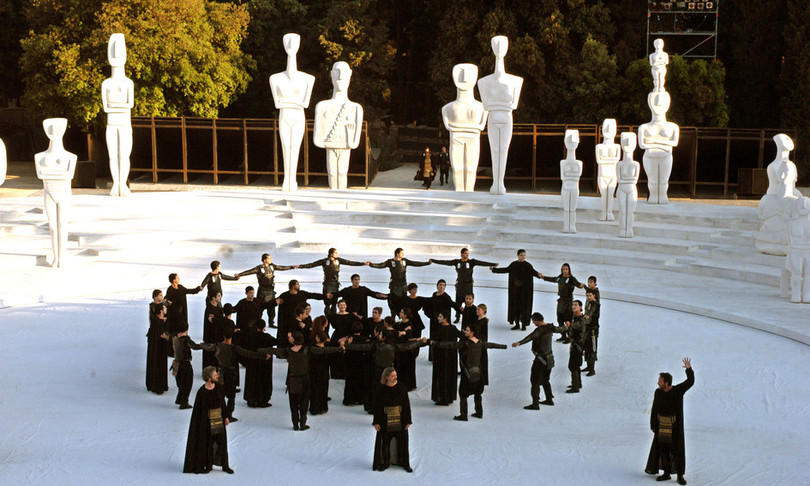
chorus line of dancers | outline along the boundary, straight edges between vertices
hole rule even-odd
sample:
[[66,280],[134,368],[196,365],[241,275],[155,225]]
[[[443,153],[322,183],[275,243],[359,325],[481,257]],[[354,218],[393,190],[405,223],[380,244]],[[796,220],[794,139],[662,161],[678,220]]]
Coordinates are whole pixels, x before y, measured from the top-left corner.
[[[508,321],[512,330],[526,330],[531,323],[535,329],[511,347],[530,344],[534,356],[530,376],[532,402],[523,408],[537,411],[541,405],[554,406],[549,377],[554,364],[552,333],[559,333],[561,342],[569,344],[570,393],[578,393],[582,387],[581,372],[593,377],[597,358],[600,305],[596,277],[590,276],[587,287],[572,275],[570,265],[563,263],[559,276],[544,276],[527,261],[525,250],[517,250],[517,259],[502,269],[495,263],[471,259],[467,248],[463,248],[458,259],[418,261],[406,259],[401,248],[395,250],[394,257],[379,263],[351,261],[341,258],[333,247],[326,257],[306,264],[284,266],[273,264],[270,254],[262,254],[260,265],[230,276],[222,272],[220,262],[212,261],[210,271],[198,287],[184,288],[177,273],[170,274],[167,291],[154,290],[149,308],[146,389],[160,395],[168,390],[167,358],[172,358],[170,369],[179,389],[175,401],[181,410],[193,407],[184,472],[207,473],[215,463],[228,473],[226,426],[238,420],[234,415],[236,393],[242,392],[249,408],[270,407],[273,389],[273,356],[287,361],[286,389],[294,431],[308,430],[307,417],[328,412],[330,379],[345,380],[342,404],[361,407],[372,416],[377,433],[373,469],[384,470],[390,463],[390,441],[397,439],[399,455],[394,461],[410,472],[406,433],[411,420],[408,392],[417,388],[415,363],[421,347],[428,347],[428,358],[433,364],[431,398],[437,406],[448,406],[460,397],[458,421],[483,417],[482,395],[488,383],[488,349],[506,349],[508,345],[489,342],[487,305],[475,302],[473,270],[476,266],[488,267],[493,273],[508,273]],[[456,270],[455,299],[448,295],[444,278],[439,280],[431,297],[418,296],[418,285],[407,282],[407,268],[432,264],[453,266]],[[340,289],[340,265],[387,268],[391,274],[387,294],[361,286],[359,274],[351,275],[351,286]],[[288,291],[275,295],[275,271],[320,267],[324,275],[321,294],[302,290],[297,280],[289,280]],[[542,314],[532,311],[533,278],[558,284],[557,325],[546,322]],[[201,343],[189,338],[187,295],[198,293],[207,290]],[[258,291],[252,286],[245,287],[245,297],[234,304],[222,304],[222,280],[233,280],[256,274]],[[204,385],[199,389],[193,406],[188,402],[193,382],[192,350],[202,351]],[[374,307],[368,315],[368,297],[387,300],[390,315],[384,316],[383,307]],[[325,315],[311,317],[310,299],[324,300]],[[585,288],[586,302],[574,299],[575,288]],[[240,366],[245,369],[244,389],[240,390]],[[468,397],[473,396],[474,413],[468,414]],[[546,397],[541,402],[539,392],[541,386]],[[278,328],[274,337],[268,328]],[[427,327],[420,314],[428,319]]]

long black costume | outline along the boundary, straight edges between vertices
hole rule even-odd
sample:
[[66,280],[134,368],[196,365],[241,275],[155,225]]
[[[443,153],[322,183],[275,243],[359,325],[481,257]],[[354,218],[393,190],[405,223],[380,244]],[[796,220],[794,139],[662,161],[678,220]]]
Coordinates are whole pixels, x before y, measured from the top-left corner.
[[438,326],[433,341],[436,345],[433,351],[433,362],[432,379],[431,400],[440,405],[447,405],[456,400],[457,391],[458,352],[454,349],[450,349],[440,346],[441,343],[455,344],[463,334],[453,325],[449,323]]
[[530,377],[532,404],[536,406],[540,403],[539,396],[540,387],[542,386],[545,394],[546,403],[552,404],[553,395],[550,383],[550,373],[555,364],[552,346],[552,334],[556,332],[560,333],[564,331],[564,326],[555,326],[552,324],[544,324],[537,327],[528,335],[518,342],[521,345],[531,342],[531,350],[535,357],[532,365]]
[[[395,366],[398,373],[398,379],[409,391],[417,388],[416,365],[416,361],[419,351],[418,346],[417,348],[406,350],[397,349],[395,360]],[[394,328],[397,333],[404,332],[405,334],[397,337],[397,341],[401,343],[406,343],[419,336],[421,332],[414,329],[414,321],[400,321],[395,324]]]
[[218,465],[228,469],[227,433],[224,421],[226,417],[226,407],[220,385],[216,385],[210,390],[203,385],[197,392],[190,422],[183,469],[183,473],[205,473],[211,470],[212,465]]
[[[447,292],[438,293],[438,291],[433,293],[429,305],[425,307],[425,313],[430,320],[429,327],[429,339],[434,339],[436,330],[440,325],[438,318],[439,314],[444,315],[446,319],[450,319],[451,309],[456,309],[457,313],[460,312],[460,305],[452,299]],[[433,359],[433,347],[429,348],[429,361]]]
[[377,341],[362,344],[353,342],[345,346],[347,351],[360,351],[369,352],[372,358],[374,370],[372,373],[374,388],[372,395],[372,410],[374,409],[377,391],[380,386],[380,378],[386,367],[395,367],[396,354],[411,351],[428,344],[420,340],[411,341],[403,343],[395,343],[391,338],[384,341]]
[[570,339],[570,344],[568,368],[571,373],[572,379],[571,388],[571,392],[577,392],[582,387],[581,376],[581,368],[583,360],[585,324],[584,323],[584,315],[572,316],[570,328],[566,329]]
[[[349,346],[344,356],[346,371],[343,405],[352,405],[363,404],[366,411],[371,411],[371,396],[374,364],[370,353],[366,351],[354,350]],[[371,343],[370,338],[360,333],[352,334],[352,343],[357,344],[367,344]]]
[[275,271],[284,271],[294,269],[294,266],[282,266],[271,263],[265,264],[263,263],[257,266],[239,273],[239,277],[254,274],[257,276],[258,288],[256,298],[259,302],[262,309],[267,311],[267,322],[270,327],[274,327],[276,309],[274,305],[269,304],[276,300],[275,283],[274,279],[275,275]]
[[336,258],[326,257],[307,264],[298,265],[299,268],[304,269],[317,267],[321,267],[324,275],[322,286],[322,292],[325,296],[329,293],[333,294],[331,299],[324,297],[325,312],[332,312],[335,302],[335,294],[339,291],[340,287],[339,277],[341,264],[349,266],[364,266],[363,262],[352,261],[340,257]]
[[410,403],[406,387],[398,382],[395,386],[382,385],[376,390],[373,424],[379,426],[380,430],[376,432],[373,465],[373,470],[385,470],[391,464],[390,449],[392,438],[397,440],[398,459],[397,464],[410,471],[408,433],[407,427],[412,423]]
[[[222,341],[223,337],[223,331],[219,319],[223,317],[223,308],[217,305],[212,305],[208,300],[203,317],[203,343],[214,344]],[[216,366],[217,362],[213,352],[206,349],[203,351],[202,362],[203,367],[212,366]]]
[[149,304],[149,328],[147,334],[147,349],[146,372],[145,382],[147,390],[157,394],[162,394],[168,390],[168,382],[167,361],[169,342],[164,336],[167,331],[167,318],[159,318],[159,313],[164,304],[160,303],[156,305],[154,302]]
[[[477,319],[475,323],[471,326],[476,337],[484,342],[488,342],[488,329],[489,319],[485,317],[481,319]],[[488,353],[486,347],[482,349],[480,364],[483,384],[486,386],[489,385],[488,376]]]
[[177,289],[170,285],[165,292],[165,300],[169,302],[167,309],[168,313],[167,325],[168,331],[172,335],[177,333],[178,326],[182,323],[188,323],[188,307],[186,295],[199,293],[202,289],[198,288],[190,289],[178,284]]
[[385,297],[378,297],[379,292],[374,291],[364,286],[355,287],[351,286],[342,289],[337,292],[336,296],[345,300],[347,305],[347,311],[353,314],[357,314],[362,318],[368,317],[368,297],[372,297],[378,299],[385,299]]
[[512,261],[509,266],[502,268],[493,268],[491,272],[498,273],[508,273],[508,313],[507,317],[509,324],[520,325],[524,330],[529,323],[533,299],[533,278],[539,278],[538,273],[528,261]]
[[240,346],[221,342],[212,344],[202,343],[199,346],[204,350],[214,353],[216,359],[219,364],[219,372],[223,380],[223,392],[227,400],[227,417],[232,419],[233,415],[236,389],[239,383],[237,356],[256,359],[265,359],[268,353],[263,354],[245,349]]
[[217,273],[209,272],[200,284],[200,288],[207,288],[207,299],[217,294],[222,294],[222,280],[235,281],[239,279],[235,276],[230,276],[220,272]]
[[[341,355],[317,353],[312,353],[310,358],[309,369],[310,382],[309,407],[309,411],[310,415],[318,415],[328,412],[329,381],[330,377],[329,370],[333,360],[343,357]],[[325,349],[325,346],[314,345],[311,349]],[[329,347],[332,349],[339,349],[332,346]]]
[[293,325],[296,320],[295,311],[298,306],[310,299],[322,300],[325,295],[318,293],[313,293],[302,290],[298,290],[295,294],[288,290],[278,296],[283,301],[278,307],[278,330],[277,337],[280,347],[286,347],[290,345],[287,339],[287,334],[296,330]]
[[407,278],[406,274],[408,266],[418,267],[430,265],[430,261],[426,262],[413,261],[402,257],[399,261],[395,258],[391,258],[383,262],[370,264],[370,268],[388,268],[390,273],[389,290],[389,306],[392,316],[396,315],[400,309],[396,309],[398,302],[396,297],[405,297],[407,294]]
[[[433,259],[434,264],[453,266],[457,273],[457,278],[455,284],[455,301],[459,306],[463,304],[467,294],[473,293],[474,287],[473,270],[475,266],[494,266],[497,264],[475,259],[469,259],[465,260],[458,258],[450,260],[441,260]],[[445,316],[449,319],[451,316]]]
[[[270,359],[249,359],[246,364],[243,397],[249,407],[264,407],[268,405],[272,397],[273,385],[273,360],[272,355]],[[249,328],[248,330],[239,332],[244,334],[242,338],[244,347],[251,351],[256,351],[260,348],[274,347],[277,343],[276,338],[269,334],[265,333],[263,329]]]
[[[685,369],[687,379],[681,383],[672,387],[668,392],[656,388],[650,418],[650,426],[654,435],[645,471],[649,474],[657,474],[660,469],[667,475],[674,471],[680,478],[685,472],[685,451],[684,436],[683,395],[694,385],[694,371],[690,367]],[[674,421],[669,428],[664,421],[671,421],[674,416]]]
[[584,286],[572,275],[565,277],[562,273],[555,277],[543,277],[544,281],[555,283],[558,285],[558,296],[556,313],[558,322],[563,323],[571,320],[573,315],[572,308],[574,288]]
[[599,301],[589,301],[585,303],[584,319],[585,327],[584,342],[585,358],[589,376],[595,374],[595,364],[598,345],[600,306]]
[[[255,298],[251,300],[243,297],[233,308],[233,312],[237,314],[236,321],[236,326],[243,331],[255,327],[256,323],[261,317],[263,310],[259,300]],[[273,307],[275,306],[275,301],[270,301]]]
[[[329,324],[334,330],[330,338],[332,343],[336,343],[341,339],[352,335],[352,324],[359,319],[351,313],[341,314],[337,312],[328,315],[328,320]],[[331,373],[331,378],[342,380],[346,378],[345,364],[342,356],[333,356],[329,361]]]
[[458,349],[461,359],[461,378],[458,392],[460,396],[460,418],[466,419],[468,412],[468,406],[467,399],[470,395],[474,395],[475,416],[479,418],[483,417],[482,396],[485,386],[483,378],[482,358],[486,349],[507,349],[506,344],[489,343],[479,339],[474,340],[466,338],[458,342],[437,342],[433,345],[439,349]]
[[172,340],[174,355],[174,360],[172,366],[178,389],[178,393],[175,403],[182,406],[188,404],[188,400],[193,382],[193,369],[191,363],[192,358],[191,349],[198,350],[203,349],[187,336],[177,336],[175,335]]
[[294,430],[306,429],[307,413],[309,405],[310,391],[310,361],[313,355],[334,353],[341,352],[340,348],[332,347],[302,346],[296,350],[292,347],[284,348],[260,348],[258,352],[271,354],[288,361],[288,365],[286,382],[292,419]]

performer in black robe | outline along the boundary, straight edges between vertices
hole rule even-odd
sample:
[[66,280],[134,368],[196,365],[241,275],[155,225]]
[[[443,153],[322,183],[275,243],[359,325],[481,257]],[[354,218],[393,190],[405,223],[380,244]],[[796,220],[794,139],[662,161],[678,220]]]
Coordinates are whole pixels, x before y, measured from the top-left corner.
[[[540,276],[543,280],[558,284],[557,316],[558,322],[563,323],[571,320],[572,316],[572,312],[573,292],[575,287],[584,288],[584,284],[580,283],[571,273],[570,266],[568,263],[562,263],[560,276],[552,277]],[[568,342],[567,333],[564,333],[559,341]]]
[[[272,397],[273,385],[273,360],[271,355],[270,359],[249,359],[246,364],[245,379],[243,398],[251,408],[265,408],[271,406],[270,401]],[[277,339],[271,335],[265,332],[266,324],[263,319],[258,319],[255,327],[239,333],[244,333],[244,347],[251,351],[256,351],[260,348],[276,347]]]
[[[418,354],[418,348],[403,351],[397,350],[395,365],[400,377],[400,382],[410,391],[417,389],[416,365],[415,361]],[[399,313],[400,320],[394,327],[398,334],[397,341],[400,343],[406,343],[410,341],[419,340],[421,332],[416,330],[417,325],[412,319],[412,313],[409,308],[405,307]]]
[[[276,328],[275,321],[276,307],[270,303],[276,301],[276,294],[274,284],[275,271],[284,271],[294,269],[294,266],[282,266],[273,264],[270,254],[264,253],[262,256],[262,262],[260,265],[236,274],[235,276],[238,277],[255,274],[257,278],[259,289],[258,287],[257,299],[263,311],[267,311],[267,321],[269,328]],[[281,339],[286,343],[286,338]]]
[[[329,355],[320,353],[312,353],[309,366],[310,386],[309,414],[314,416],[328,413],[329,377],[329,373],[331,360],[340,356],[333,354]],[[315,334],[314,342],[312,347],[322,349],[326,347],[326,343],[330,339],[323,330]]]
[[526,254],[525,250],[521,249],[517,252],[518,260],[512,262],[508,267],[502,268],[489,267],[493,273],[508,273],[508,313],[507,318],[510,325],[513,324],[512,330],[525,330],[531,313],[533,297],[533,278],[540,278],[541,274],[535,270],[531,264],[525,260]]
[[565,393],[578,393],[582,386],[581,377],[581,370],[584,347],[584,336],[585,328],[584,317],[582,313],[582,301],[576,300],[572,303],[573,311],[573,316],[571,320],[566,322],[566,331],[570,339],[570,346],[568,368],[571,373],[572,380],[570,385]]
[[[412,331],[412,337],[421,338],[425,327],[424,323],[418,311],[427,311],[432,304],[432,299],[418,296],[418,287],[416,283],[412,283],[407,286],[408,296],[400,300],[401,308],[406,308],[410,310],[411,314],[409,318]],[[400,371],[400,381],[403,381]]]
[[[457,279],[455,285],[455,302],[460,306],[464,301],[466,295],[474,293],[473,284],[474,286],[473,271],[475,266],[497,267],[499,264],[469,258],[469,250],[466,248],[462,248],[460,253],[461,257],[453,260],[446,260],[430,259],[431,263],[452,266],[456,269],[457,275]],[[459,322],[461,315],[458,311],[456,314],[455,324]]]
[[462,308],[461,314],[462,318],[461,323],[461,329],[464,329],[465,327],[474,325],[478,321],[477,312],[477,307],[474,303],[474,294],[467,294],[464,299],[464,305]]
[[208,287],[208,298],[218,293],[223,295],[222,284],[222,280],[235,281],[239,279],[238,273],[236,276],[230,276],[220,272],[221,268],[220,262],[215,260],[210,263],[211,271],[204,278],[200,285],[200,289]]
[[401,248],[397,248],[394,253],[394,257],[383,262],[374,264],[367,262],[372,268],[388,268],[390,273],[389,292],[389,307],[392,316],[397,315],[401,309],[397,298],[404,298],[407,294],[406,288],[407,284],[407,278],[406,274],[408,266],[419,267],[429,265],[431,262],[424,262],[414,261],[404,258],[404,250]]
[[347,311],[351,313],[361,320],[366,319],[368,315],[368,297],[372,297],[378,299],[387,299],[388,295],[377,292],[360,285],[360,276],[354,273],[351,277],[352,285],[338,291],[334,296],[344,299],[347,304]]
[[218,384],[219,376],[215,368],[211,366],[203,369],[203,378],[206,382],[198,391],[196,396],[189,427],[183,472],[197,474],[210,472],[213,465],[221,466],[223,471],[229,474],[235,473],[228,465],[227,437],[226,428],[229,422],[225,412],[226,408],[221,388]]
[[[545,322],[542,314],[535,312],[531,317],[533,323],[537,328],[519,342],[512,343],[512,348],[531,342],[531,348],[534,358],[530,376],[532,403],[523,408],[529,410],[539,410],[539,404],[554,406],[553,395],[550,383],[550,373],[555,364],[551,340],[553,332],[563,332],[565,326],[556,326]],[[541,402],[539,398],[539,390],[542,385],[545,395],[545,400]]]
[[321,267],[324,273],[322,291],[323,295],[332,294],[332,297],[326,297],[324,300],[324,312],[327,314],[334,311],[335,297],[340,288],[339,276],[341,264],[352,266],[362,266],[367,263],[352,261],[338,257],[338,252],[336,248],[329,248],[327,257],[307,264],[296,265],[296,268],[306,269],[308,268]]
[[596,292],[589,287],[586,291],[586,300],[584,316],[585,331],[584,338],[585,359],[588,366],[582,371],[587,371],[586,377],[595,375],[595,365],[597,345],[599,330],[600,304],[596,297]]
[[[457,394],[458,354],[456,350],[434,346],[431,399],[437,405],[448,405],[456,400]],[[451,324],[447,317],[440,313],[438,316],[439,326],[436,330],[436,334],[432,343],[447,343],[454,344],[462,334],[455,326]]]
[[288,361],[287,377],[286,382],[293,425],[293,429],[303,431],[310,428],[307,424],[307,411],[309,406],[310,384],[310,362],[313,355],[330,354],[340,352],[342,348],[332,347],[303,346],[304,338],[300,331],[296,331],[291,334],[288,341],[291,346],[286,347],[260,348],[257,352],[271,354]]
[[180,409],[192,408],[188,401],[193,382],[193,370],[191,362],[192,358],[191,349],[198,350],[203,349],[188,336],[188,323],[183,323],[178,326],[178,331],[172,338],[172,344],[174,351],[174,359],[172,365],[172,372],[176,379],[176,383],[178,388],[178,393],[174,404],[178,404]]
[[[371,402],[371,380],[373,365],[369,352],[354,350],[347,350],[344,356],[346,375],[344,391],[343,405],[349,406],[363,404],[366,410],[370,410]],[[355,344],[366,344],[371,343],[371,339],[363,334],[363,324],[356,320],[352,325],[351,342]]]
[[[429,330],[429,338],[433,340],[436,329],[439,325],[438,316],[440,314],[447,316],[451,316],[451,309],[456,309],[457,315],[460,311],[461,307],[450,296],[446,291],[446,283],[444,279],[437,280],[437,290],[433,293],[429,303],[424,309],[426,316],[430,319]],[[431,346],[428,358],[431,362],[433,358],[433,348]]]
[[[487,316],[487,306],[484,304],[479,304],[476,308],[476,314],[477,320],[472,325],[473,330],[476,337],[484,342],[488,342],[488,329],[489,319]],[[483,348],[481,353],[480,364],[483,386],[489,386],[488,375],[488,355],[487,348]]]
[[188,324],[188,308],[186,295],[199,293],[202,289],[200,287],[188,289],[181,285],[179,276],[175,273],[171,273],[169,276],[170,285],[165,294],[165,302],[168,307],[168,311],[167,328],[170,335],[176,334],[179,325],[183,323]]
[[169,343],[167,329],[167,309],[163,301],[163,292],[156,288],[152,294],[153,300],[149,305],[149,328],[147,334],[146,386],[147,390],[159,395],[168,390],[168,383],[167,360]]
[[309,292],[300,289],[300,283],[296,280],[290,280],[288,285],[289,290],[279,295],[280,304],[278,308],[278,330],[277,337],[280,347],[285,347],[289,345],[287,334],[294,329],[296,317],[296,310],[309,299],[315,299],[322,300],[325,296],[322,294]]
[[[219,320],[224,315],[221,305],[221,292],[207,297],[203,320],[203,343],[214,344],[222,341],[222,331]],[[213,352],[205,350],[203,353],[203,367],[212,366],[216,366],[217,362]]]
[[[345,300],[340,300],[337,304],[337,312],[328,316],[328,321],[334,331],[330,337],[331,342],[335,343],[344,338],[352,335],[352,326],[354,322],[358,320],[357,316],[348,312]],[[346,379],[346,375],[344,355],[330,357],[330,378],[342,380]]]
[[385,369],[381,376],[381,386],[376,390],[373,425],[377,432],[375,442],[373,465],[373,470],[382,471],[388,468],[391,463],[390,445],[394,438],[397,442],[398,459],[396,463],[408,472],[412,472],[409,459],[408,429],[412,422],[410,406],[407,389],[397,381],[397,373],[393,366]]
[[649,474],[658,474],[659,470],[663,470],[663,474],[657,479],[661,481],[669,479],[672,472],[677,474],[679,484],[685,485],[685,454],[683,404],[683,395],[694,385],[694,375],[689,358],[683,358],[683,365],[688,379],[677,385],[672,386],[672,376],[668,373],[661,373],[658,382],[658,388],[655,392],[650,419],[650,426],[654,436],[645,471]]
[[463,421],[468,421],[468,405],[467,400],[470,395],[474,395],[474,403],[475,411],[472,416],[478,418],[483,418],[482,396],[485,386],[482,375],[481,360],[484,351],[489,348],[506,349],[507,345],[486,342],[475,336],[475,328],[471,326],[465,326],[463,334],[466,338],[458,342],[437,342],[432,345],[440,349],[458,349],[461,359],[461,377],[459,389],[460,401],[460,414],[454,417],[454,420]]
[[370,338],[373,336],[374,330],[377,325],[384,325],[384,319],[382,318],[383,308],[381,307],[375,307],[372,309],[372,313],[371,317],[365,318],[363,321],[363,335]]
[[[263,310],[261,303],[255,297],[255,289],[251,286],[247,286],[245,290],[246,297],[238,301],[232,310],[237,314],[236,325],[240,330],[244,331],[251,327],[255,327],[257,321],[261,318]],[[265,305],[275,306],[275,301],[271,301]]]

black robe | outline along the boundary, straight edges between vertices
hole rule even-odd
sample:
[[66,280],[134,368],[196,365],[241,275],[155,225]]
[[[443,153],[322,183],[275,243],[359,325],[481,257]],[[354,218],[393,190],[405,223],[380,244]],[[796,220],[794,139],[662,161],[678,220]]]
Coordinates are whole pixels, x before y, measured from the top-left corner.
[[[690,368],[685,368],[687,379],[681,383],[673,386],[668,393],[660,389],[656,389],[650,417],[650,426],[654,435],[645,471],[649,474],[657,474],[660,469],[682,476],[685,472],[685,452],[683,406],[683,395],[694,385],[694,371]],[[659,428],[658,414],[662,415],[675,416],[675,423],[672,429],[671,444],[659,444],[658,436]],[[670,467],[666,467],[665,461],[670,461]]]
[[439,349],[458,349],[461,360],[461,378],[459,388],[459,393],[463,399],[471,395],[482,395],[485,385],[482,378],[482,358],[487,348],[508,349],[505,344],[489,343],[482,340],[475,342],[466,338],[458,342],[438,342],[434,345]]
[[[248,359],[246,366],[243,394],[243,398],[251,407],[261,406],[269,403],[272,396],[273,386],[273,357],[267,360],[263,359]],[[272,335],[253,329],[246,331],[239,331],[247,333],[243,336],[243,347],[251,351],[256,351],[260,348],[266,348],[276,346],[277,340]]]
[[300,290],[294,294],[289,291],[280,294],[278,297],[284,301],[278,307],[278,330],[277,337],[279,347],[290,347],[287,337],[287,333],[296,330],[293,325],[296,321],[295,310],[301,303],[304,303],[311,299],[323,300],[323,294],[315,293]]
[[171,286],[166,289],[165,296],[165,300],[170,302],[167,308],[168,314],[167,327],[170,334],[177,334],[178,325],[182,323],[188,323],[188,307],[186,295],[199,293],[202,290],[198,288],[188,289],[179,284],[177,289]]
[[[223,315],[222,307],[212,305],[209,301],[206,306],[203,318],[203,343],[214,344],[223,341],[223,332],[219,320]],[[216,366],[217,362],[213,352],[203,350],[202,363],[203,367],[212,366]]]
[[[480,341],[488,342],[488,327],[489,319],[485,317],[485,318],[477,320],[473,325],[474,334]],[[482,351],[480,361],[480,365],[483,385],[485,386],[489,385],[488,378],[488,354],[486,346]]]
[[[339,340],[352,335],[352,324],[359,319],[353,314],[348,313],[346,314],[333,313],[329,317],[328,321],[334,330],[330,338],[331,342],[336,346]],[[331,357],[329,361],[331,373],[330,374],[331,378],[343,380],[346,378],[346,373],[344,359],[343,355]]]
[[[203,385],[198,391],[195,399],[190,422],[183,471],[185,473],[201,473],[211,469],[212,465],[221,465],[227,467],[227,435],[224,421],[227,414],[226,406],[220,385],[216,385],[211,391]],[[219,408],[219,415],[223,422],[220,437],[215,437],[211,429],[211,421],[209,417],[209,410],[215,410]]]
[[508,273],[508,312],[507,319],[510,324],[520,323],[524,326],[528,326],[532,309],[533,295],[533,282],[532,278],[539,278],[538,273],[528,261],[513,261],[509,266],[502,268],[492,268],[493,273]]
[[255,327],[257,319],[260,319],[263,309],[259,300],[254,298],[255,299],[249,301],[247,298],[243,298],[233,308],[234,313],[236,313],[236,327],[243,331],[249,328]]
[[[457,397],[457,387],[458,353],[455,349],[445,349],[434,347],[433,356],[433,366],[432,381],[431,400],[437,403],[452,403]],[[436,331],[436,335],[433,341],[445,343],[456,343],[461,333],[455,326],[451,324],[439,326]]]
[[238,277],[227,275],[221,272],[215,273],[209,272],[200,285],[201,288],[207,288],[207,298],[210,298],[218,293],[223,294],[221,280],[237,281]]
[[[372,379],[374,363],[371,358],[371,353],[366,351],[352,350],[349,348],[344,356],[346,371],[346,378],[345,382],[343,404],[346,405],[354,405],[362,403],[366,410],[370,410],[371,402]],[[371,342],[370,339],[362,334],[354,334],[352,337],[352,344],[367,344]]]
[[410,468],[409,459],[408,431],[405,427],[412,423],[411,411],[407,389],[400,382],[393,386],[383,385],[378,388],[375,397],[374,415],[373,424],[381,426],[376,435],[373,465],[373,470],[381,470],[386,468],[391,464],[390,449],[391,439],[397,439],[398,460],[397,464],[406,468]]
[[167,360],[169,344],[168,340],[162,337],[167,330],[167,321],[160,319],[156,313],[164,304],[158,304],[150,303],[149,310],[149,317],[150,325],[147,334],[146,388],[153,393],[160,394],[168,390],[168,383]]
[[357,314],[364,318],[368,317],[368,297],[380,299],[377,295],[379,292],[374,291],[364,286],[353,287],[346,287],[337,292],[336,296],[345,300],[347,305],[347,311],[350,313]]

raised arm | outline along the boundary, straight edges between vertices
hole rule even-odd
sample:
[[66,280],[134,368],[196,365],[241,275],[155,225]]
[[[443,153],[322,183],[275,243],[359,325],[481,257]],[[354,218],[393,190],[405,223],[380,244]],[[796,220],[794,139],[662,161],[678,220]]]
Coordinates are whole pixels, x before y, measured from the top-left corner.
[[491,349],[507,349],[508,346],[505,344],[501,344],[497,343],[487,342],[486,344],[485,342],[485,347]]
[[460,260],[456,259],[448,260],[430,259],[430,263],[431,262],[435,264],[451,266],[458,262]]
[[236,345],[233,347],[237,354],[246,358],[261,359],[268,359],[271,355],[271,353],[261,353],[257,351],[256,352],[245,349],[240,346]]
[[426,338],[421,338],[423,339],[419,339],[405,343],[398,343],[395,345],[398,350],[402,351],[406,351],[418,349],[420,347],[427,346],[428,342]]
[[295,269],[295,265],[290,265],[288,266],[273,264],[273,269],[277,271],[285,271]]
[[287,359],[288,353],[288,348],[266,347],[257,349],[257,352],[267,354],[274,355],[281,359]]
[[349,260],[339,257],[337,259],[341,264],[349,266],[364,266],[366,262],[360,262]]
[[478,266],[492,266],[497,267],[499,263],[495,263],[474,259],[469,259],[471,267]]
[[239,278],[239,276],[237,275],[233,276],[227,275],[221,272],[220,271],[220,275],[223,280],[234,281],[238,280]]
[[369,263],[369,267],[379,269],[386,268],[388,264],[390,261],[390,259],[379,263]]
[[313,268],[318,266],[322,266],[326,261],[326,257],[309,263],[297,265],[298,268],[302,269],[306,269]]
[[406,258],[403,258],[403,260],[407,265],[415,267],[420,267],[430,265],[431,261],[425,261],[423,262],[410,260]]
[[259,270],[260,266],[257,266],[250,269],[237,273],[237,275],[241,277],[250,275],[257,274]]
[[508,273],[512,265],[510,264],[509,266],[501,268],[495,268],[494,266],[490,266],[490,270],[494,273],[500,273],[498,274]]

